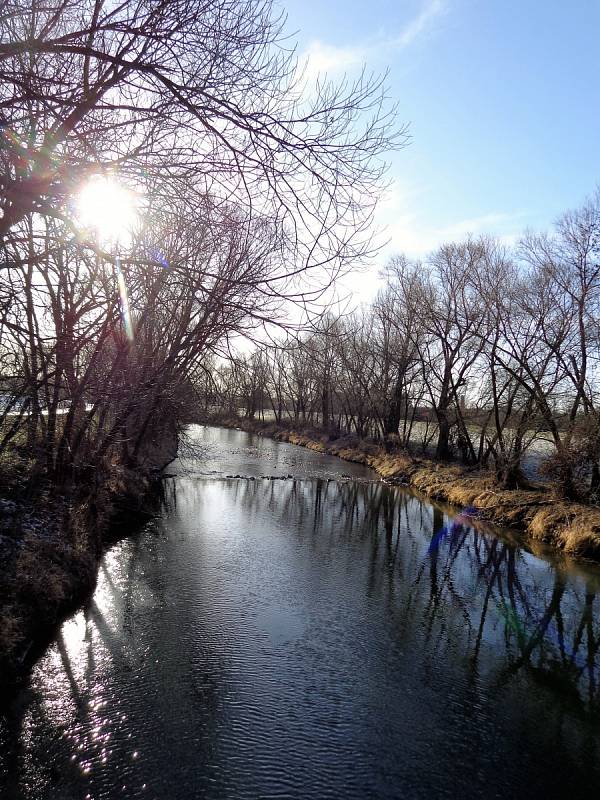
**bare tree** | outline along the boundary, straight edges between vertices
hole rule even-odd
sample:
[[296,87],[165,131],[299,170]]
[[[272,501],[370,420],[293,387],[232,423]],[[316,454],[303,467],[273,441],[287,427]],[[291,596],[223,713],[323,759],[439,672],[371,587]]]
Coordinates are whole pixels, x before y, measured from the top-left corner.
[[489,236],[448,244],[430,254],[423,265],[399,255],[390,261],[384,274],[386,284],[371,306],[339,319],[328,317],[325,327],[331,335],[302,336],[287,355],[286,386],[280,386],[281,408],[292,407],[296,423],[332,419],[337,412],[338,424],[362,436],[373,436],[389,447],[412,445],[417,421],[424,451],[437,435],[436,455],[440,458],[458,456],[468,464],[494,468],[497,480],[508,489],[527,485],[531,470],[540,478],[546,473],[568,498],[597,502],[600,493],[600,195],[599,191],[579,209],[560,217],[552,234],[526,236],[512,252]]
[[0,237],[5,237],[29,215],[42,215],[73,223],[69,202],[84,179],[94,172],[116,172],[131,186],[159,191],[166,204],[183,196],[240,206],[277,223],[285,232],[286,259],[278,267],[278,277],[293,295],[299,269],[333,273],[349,260],[354,261],[371,251],[371,217],[385,167],[379,155],[404,141],[404,133],[392,130],[393,113],[385,108],[383,83],[364,75],[354,82],[308,84],[288,46],[282,17],[275,14],[270,0],[159,0],[151,4],[130,0],[116,4],[102,0],[3,0],[0,9],[0,100],[2,135],[0,158]]
[[[380,338],[379,348],[383,359],[381,369],[383,379],[382,394],[384,405],[384,435],[398,434],[401,419],[408,420],[411,406],[415,408],[415,398],[411,396],[411,388],[415,386],[420,369],[419,348],[423,331],[419,301],[421,294],[421,264],[409,262],[404,256],[392,258],[387,270],[387,286],[374,303],[374,315]],[[405,446],[410,438],[410,431],[405,429],[401,438]]]
[[527,236],[522,243],[523,251],[547,300],[547,313],[540,319],[539,332],[540,343],[550,352],[557,379],[556,394],[565,423],[561,432],[551,425],[557,451],[558,470],[568,488],[572,479],[570,472],[581,464],[591,473],[591,492],[596,496],[600,490],[600,416],[598,386],[600,359],[600,194],[598,189],[594,196],[577,211],[565,214],[557,223],[555,235]]
[[473,444],[464,419],[462,408],[468,387],[469,372],[482,352],[485,337],[481,338],[481,329],[486,320],[484,303],[478,293],[473,290],[472,275],[479,267],[486,244],[481,241],[468,240],[464,243],[444,245],[431,256],[427,273],[420,288],[419,302],[425,334],[419,346],[421,360],[423,365],[423,377],[438,424],[438,438],[435,456],[445,460],[451,455],[450,437],[453,426],[457,427],[459,447],[465,460],[475,461]]

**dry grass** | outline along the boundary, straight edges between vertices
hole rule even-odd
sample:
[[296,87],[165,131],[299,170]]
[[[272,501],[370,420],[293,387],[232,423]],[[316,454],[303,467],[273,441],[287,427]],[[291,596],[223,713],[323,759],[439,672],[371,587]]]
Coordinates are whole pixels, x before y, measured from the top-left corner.
[[553,504],[544,506],[537,511],[529,522],[527,529],[532,537],[545,542],[549,542],[571,554],[584,556],[600,560],[600,509],[586,506],[557,501]]
[[429,497],[462,508],[469,506],[476,508],[480,517],[499,526],[517,528],[525,532],[535,541],[549,543],[572,555],[600,560],[600,508],[565,502],[557,498],[551,487],[537,487],[527,490],[506,490],[499,486],[491,474],[472,471],[458,465],[441,464],[427,459],[415,458],[406,453],[389,453],[371,442],[360,441],[354,435],[335,439],[311,428],[298,431],[271,423],[267,424],[238,419],[219,422],[229,427],[238,427],[258,434],[305,447],[321,453],[337,456],[345,460],[368,465],[387,481],[405,484]]
[[4,566],[2,578],[2,589],[3,595],[0,599],[0,685],[9,685],[13,678],[22,671],[31,643],[69,612],[93,588],[96,571],[96,560],[93,554],[77,550],[70,543],[47,540],[42,537],[25,535],[14,563]]
[[21,609],[17,603],[11,603],[2,609],[2,613],[0,613],[0,649],[1,653],[17,652],[23,648],[25,643],[25,627]]

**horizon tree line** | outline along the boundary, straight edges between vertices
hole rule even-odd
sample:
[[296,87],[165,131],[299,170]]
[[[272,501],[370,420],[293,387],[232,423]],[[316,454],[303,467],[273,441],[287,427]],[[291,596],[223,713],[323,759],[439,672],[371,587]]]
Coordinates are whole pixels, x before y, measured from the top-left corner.
[[416,448],[444,461],[456,457],[469,466],[492,468],[501,484],[510,488],[527,485],[523,462],[542,438],[547,442],[541,470],[571,499],[600,500],[600,194],[600,189],[578,209],[561,216],[551,233],[527,233],[512,249],[487,236],[444,244],[419,261],[399,255],[390,259],[383,273],[383,285],[373,302],[348,314],[325,313],[311,333],[287,337],[226,361],[214,363],[198,387],[206,410],[217,408],[253,419],[268,410],[276,422],[290,421],[373,438],[388,447]]

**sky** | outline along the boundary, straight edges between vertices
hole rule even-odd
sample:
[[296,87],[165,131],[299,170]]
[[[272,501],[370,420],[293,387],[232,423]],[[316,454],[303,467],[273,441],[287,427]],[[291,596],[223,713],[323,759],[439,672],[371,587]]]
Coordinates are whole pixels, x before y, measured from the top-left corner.
[[[580,205],[600,182],[600,46],[600,0],[345,0],[279,0],[288,15],[288,30],[297,31],[299,57],[307,58],[312,72],[325,71],[333,78],[354,73],[365,65],[376,72],[389,69],[389,96],[398,103],[398,122],[410,124],[411,145],[392,156],[390,176],[394,182],[378,213],[378,224],[386,227],[387,244],[369,273],[374,275],[394,252],[420,258],[440,243],[486,232],[512,243],[526,229],[547,229],[562,212]],[[368,295],[375,284],[368,275],[352,281],[353,290]]]

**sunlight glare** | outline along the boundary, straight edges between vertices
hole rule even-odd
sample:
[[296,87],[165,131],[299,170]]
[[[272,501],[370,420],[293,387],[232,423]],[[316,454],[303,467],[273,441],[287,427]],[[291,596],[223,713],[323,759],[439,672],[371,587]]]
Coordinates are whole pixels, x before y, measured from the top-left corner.
[[109,177],[99,175],[92,178],[80,190],[77,201],[77,212],[80,223],[84,226],[95,230],[100,238],[112,244],[122,240],[131,230],[135,223],[137,215],[137,195],[132,191],[127,189]]

